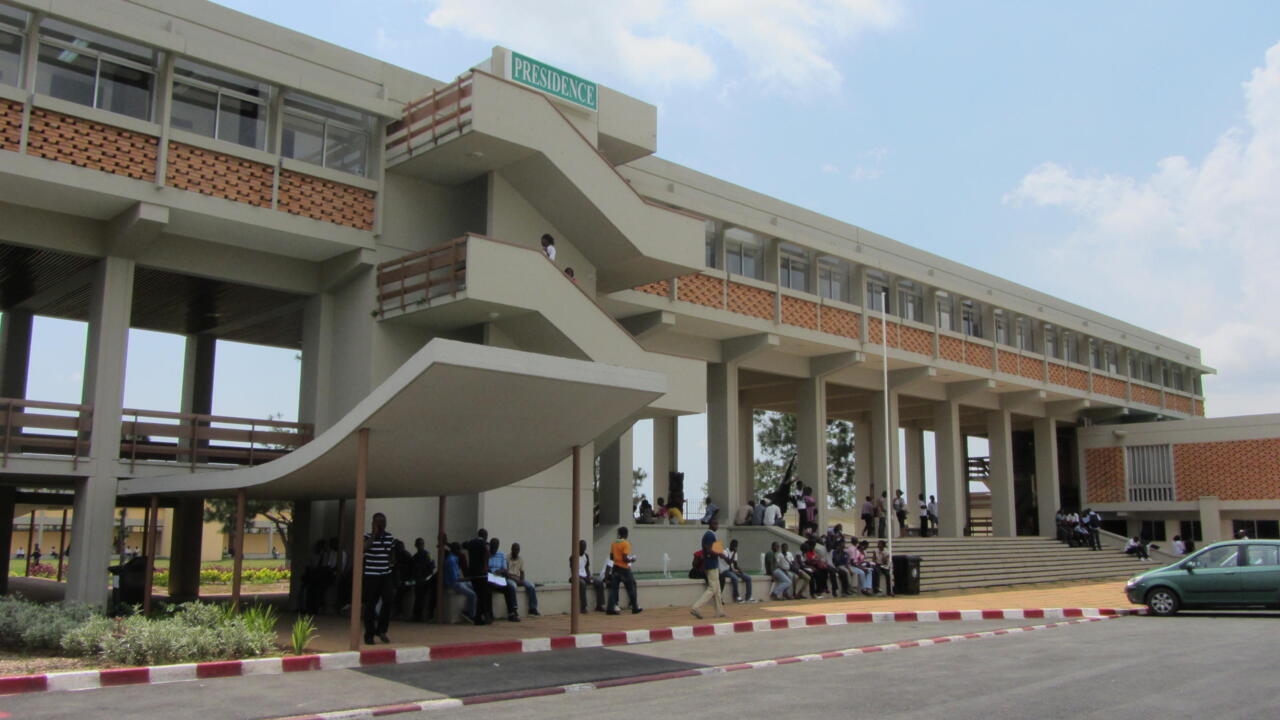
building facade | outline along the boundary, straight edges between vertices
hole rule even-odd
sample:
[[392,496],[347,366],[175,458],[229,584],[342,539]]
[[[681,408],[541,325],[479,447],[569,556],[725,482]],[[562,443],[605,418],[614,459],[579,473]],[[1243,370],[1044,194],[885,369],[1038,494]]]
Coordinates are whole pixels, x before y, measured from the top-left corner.
[[[198,558],[201,499],[234,491],[296,501],[295,557],[318,538],[341,535],[354,509],[326,479],[301,480],[298,457],[365,413],[435,340],[515,352],[484,360],[491,373],[513,364],[545,379],[622,367],[641,374],[602,380],[653,396],[572,441],[585,457],[601,459],[597,547],[631,517],[632,424],[653,419],[655,495],[677,467],[677,417],[707,412],[709,497],[723,508],[739,507],[752,494],[752,410],[797,413],[797,477],[826,497],[825,420],[848,419],[856,427],[856,496],[882,492],[888,477],[901,477],[909,498],[924,491],[925,432],[933,434],[942,535],[961,535],[969,527],[966,436],[988,438],[991,530],[998,535],[1045,532],[1057,507],[1083,504],[1089,455],[1075,428],[1118,421],[1194,419],[1205,413],[1200,349],[656,157],[656,108],[501,47],[451,81],[425,77],[200,0],[106,0],[100,3],[0,0],[0,392],[6,416],[0,511],[24,489],[75,490],[71,595],[94,601],[102,596],[115,507],[160,495],[171,514],[174,568]],[[400,478],[369,502],[401,537],[468,536],[478,527],[523,546],[533,578],[560,579],[568,552],[574,464],[566,447],[503,478],[437,478],[434,461],[476,439],[445,423],[382,451],[418,461],[421,479]],[[218,339],[295,349],[303,363],[297,423],[210,415]],[[26,396],[32,318],[41,315],[88,321],[82,403],[61,406]],[[133,327],[187,336],[182,413],[122,407],[127,333]],[[446,404],[480,428],[500,427],[501,446],[535,443],[589,411],[569,390],[541,415],[526,414],[483,382],[470,387],[465,376],[422,402]],[[593,528],[589,477],[577,521]],[[543,235],[554,237],[554,260],[540,249]],[[174,591],[191,576],[175,570]]]

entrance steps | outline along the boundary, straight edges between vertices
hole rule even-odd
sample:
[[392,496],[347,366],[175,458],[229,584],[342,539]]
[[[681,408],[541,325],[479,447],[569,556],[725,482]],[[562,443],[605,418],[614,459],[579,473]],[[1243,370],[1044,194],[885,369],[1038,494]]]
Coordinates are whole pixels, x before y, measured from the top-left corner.
[[1078,580],[1123,579],[1158,565],[1143,562],[1105,544],[1102,551],[1068,547],[1052,538],[1034,537],[1000,538],[992,537],[938,538],[895,538],[893,545],[894,555],[917,555],[921,557],[921,591],[930,591]]

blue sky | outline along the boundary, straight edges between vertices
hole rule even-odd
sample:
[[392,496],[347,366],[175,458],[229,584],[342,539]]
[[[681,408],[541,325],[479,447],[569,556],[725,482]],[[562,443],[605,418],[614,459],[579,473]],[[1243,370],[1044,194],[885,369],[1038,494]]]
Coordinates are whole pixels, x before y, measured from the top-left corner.
[[[1272,229],[1280,226],[1280,3],[1264,0],[1218,3],[1163,1],[985,2],[899,0],[623,0],[607,3],[550,0],[533,4],[510,0],[224,1],[224,5],[440,79],[450,79],[487,56],[495,43],[511,47],[659,106],[658,155],[1195,344],[1222,374],[1205,382],[1210,416],[1276,411],[1280,327],[1268,313],[1280,300],[1272,275],[1280,257]],[[217,412],[241,414],[295,413],[297,363],[292,354],[224,346],[219,357]],[[129,400],[151,408],[176,394],[177,343],[139,333],[131,352]],[[35,366],[61,389],[79,367]],[[267,358],[272,369],[263,374],[232,366]],[[693,421],[683,443],[692,453],[702,443]]]

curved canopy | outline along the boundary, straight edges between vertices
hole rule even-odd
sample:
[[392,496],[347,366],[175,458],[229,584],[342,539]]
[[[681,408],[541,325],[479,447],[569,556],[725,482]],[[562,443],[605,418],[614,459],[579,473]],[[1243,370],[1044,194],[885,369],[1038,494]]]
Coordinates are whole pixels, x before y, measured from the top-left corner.
[[354,494],[358,430],[370,429],[368,497],[446,496],[473,493],[509,485],[562,461],[574,446],[586,444],[612,426],[628,418],[666,392],[666,377],[652,372],[441,339],[429,342],[336,424],[294,452],[264,465],[242,469],[120,480],[119,494],[182,493],[217,495],[244,488],[249,498],[314,499],[350,497]]

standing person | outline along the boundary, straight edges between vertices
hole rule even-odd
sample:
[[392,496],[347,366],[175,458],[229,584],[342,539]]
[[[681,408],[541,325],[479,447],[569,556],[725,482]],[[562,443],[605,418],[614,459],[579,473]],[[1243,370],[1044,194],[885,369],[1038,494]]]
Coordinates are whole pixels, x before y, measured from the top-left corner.
[[543,234],[540,241],[542,250],[545,256],[550,260],[554,262],[556,258],[556,248],[553,236],[549,234]]
[[476,536],[462,545],[467,554],[465,570],[477,598],[477,617],[483,622],[490,622],[494,619],[492,613],[492,595],[487,576],[489,564],[489,547],[487,530],[479,528]]
[[411,560],[411,574],[414,584],[413,620],[418,621],[434,618],[436,600],[436,594],[433,582],[436,572],[435,563],[426,549],[424,538],[419,537],[415,541],[415,552]]
[[888,506],[887,491],[882,491],[881,496],[876,499],[875,514],[876,524],[877,522],[876,536],[882,538],[887,537],[887,520]]
[[594,587],[596,601],[594,607],[596,612],[602,612],[606,611],[603,579],[592,575],[590,565],[590,556],[587,552],[587,543],[586,539],[580,539],[577,554],[570,559],[571,574],[576,570],[579,580],[579,606],[582,612],[587,612],[587,586]]
[[918,506],[920,521],[920,537],[928,537],[929,533],[929,525],[928,504],[924,493],[920,493],[918,499]]
[[725,559],[723,547],[716,535],[718,528],[718,522],[713,518],[708,521],[708,530],[702,535],[701,546],[703,557],[706,587],[703,593],[690,609],[690,613],[697,618],[703,618],[697,609],[710,601],[714,601],[716,617],[725,617],[722,602],[720,584],[720,561]]
[[863,523],[862,536],[870,536],[874,534],[875,506],[871,495],[868,495],[861,507],[861,518]]
[[524,570],[524,560],[520,553],[521,547],[519,543],[511,543],[511,555],[508,561],[507,577],[516,587],[525,589],[528,606],[528,615],[534,617],[539,616],[536,590],[534,584],[527,579]]
[[805,507],[803,512],[804,522],[807,528],[815,532],[818,530],[817,515],[818,508],[817,503],[813,495],[813,488],[806,486],[803,491],[803,500]]
[[1090,508],[1085,511],[1087,518],[1087,525],[1091,549],[1095,551],[1102,551],[1100,536],[1101,516]]
[[619,585],[625,586],[633,615],[643,611],[639,605],[635,580],[630,567],[637,557],[632,552],[632,548],[628,539],[629,531],[626,525],[618,528],[618,536],[611,546],[612,571],[610,577],[610,585],[607,614],[615,615],[620,614],[619,601]]
[[907,504],[902,490],[896,490],[893,502],[893,508],[898,525],[898,537],[905,537],[908,529],[907,522],[908,517]]
[[34,566],[39,565],[43,555],[41,548],[39,544],[35,544],[31,556],[31,565]]
[[375,636],[384,643],[390,642],[387,634],[393,606],[396,596],[394,578],[394,553],[395,539],[386,529],[386,516],[379,511],[372,516],[371,531],[364,534],[364,554],[361,598],[364,623],[364,643],[373,645]]
[[932,526],[932,530],[934,537],[938,536],[939,528],[939,524],[938,505],[935,496],[930,495],[927,507],[927,513],[929,521]]
[[[739,541],[735,539],[730,542],[729,549],[725,554],[726,566],[723,570],[722,574],[724,578],[730,581],[735,602],[753,602],[752,580],[749,575],[740,568],[738,551]],[[739,594],[739,581],[745,586],[745,594]]]

